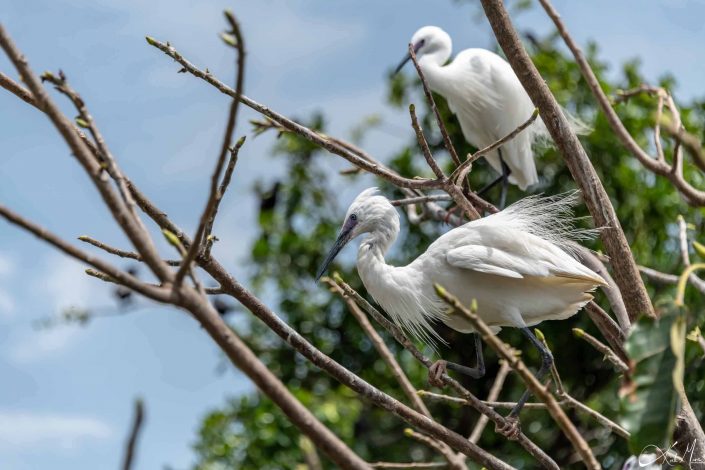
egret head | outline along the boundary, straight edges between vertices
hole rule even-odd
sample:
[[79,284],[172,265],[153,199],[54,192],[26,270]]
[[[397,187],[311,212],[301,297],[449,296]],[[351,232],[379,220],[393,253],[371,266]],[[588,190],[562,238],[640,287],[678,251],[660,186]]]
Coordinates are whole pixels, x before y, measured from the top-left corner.
[[377,188],[373,187],[365,190],[359,194],[349,207],[343,225],[333,246],[323,263],[316,276],[317,281],[324,274],[330,264],[345,245],[351,240],[364,233],[373,233],[379,235],[379,242],[386,247],[393,242],[399,230],[399,215],[387,198],[379,194]]
[[[438,27],[434,26],[424,26],[414,33],[410,42],[418,59],[424,56],[436,56],[436,62],[440,65],[444,64],[449,58],[452,47],[452,42],[450,37],[445,31]],[[411,58],[411,56],[408,52],[395,71],[397,74]]]

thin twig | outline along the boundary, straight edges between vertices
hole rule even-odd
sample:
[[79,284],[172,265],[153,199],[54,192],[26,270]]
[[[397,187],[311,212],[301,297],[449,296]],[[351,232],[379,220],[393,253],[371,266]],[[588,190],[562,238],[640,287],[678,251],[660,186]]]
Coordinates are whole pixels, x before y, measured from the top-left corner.
[[471,155],[461,165],[457,167],[449,178],[457,184],[465,178],[472,167],[472,163],[481,157],[498,148],[514,138],[533,123],[539,115],[539,111],[537,107],[528,119],[511,132],[487,147],[479,150]]
[[412,429],[408,428],[403,431],[406,436],[424,444],[440,453],[446,460],[450,469],[459,470],[468,470],[463,461],[458,459],[458,456],[451,451],[446,447],[442,446],[440,442],[424,434],[415,431]]
[[609,347],[591,335],[579,328],[573,328],[573,332],[576,337],[584,340],[604,355],[605,359],[609,360],[620,372],[625,372],[629,371],[629,366]]
[[[493,406],[488,404],[497,400],[506,380],[511,368],[506,361],[500,360],[500,368],[495,378],[492,386],[485,402],[489,406]],[[478,442],[489,420],[489,418],[485,415],[481,415],[474,427],[468,439],[472,442]]]
[[416,390],[387,346],[382,338],[370,322],[367,317],[360,309],[355,300],[347,296],[344,290],[331,278],[325,277],[320,279],[329,285],[332,291],[339,295],[343,298],[351,312],[370,339],[382,358],[389,367],[393,375],[416,410],[430,417],[431,415],[428,409],[418,395]]
[[500,357],[506,360],[509,364],[521,377],[525,382],[530,390],[547,405],[547,409],[587,466],[592,469],[597,469],[601,468],[587,443],[559,405],[557,401],[544,385],[539,382],[526,366],[520,358],[513,354],[510,350],[492,331],[476,313],[466,308],[453,296],[440,286],[436,285],[436,291],[440,298],[448,304],[453,310],[452,314],[461,315],[470,322],[475,330],[482,335],[482,339],[497,352]]
[[418,196],[395,200],[390,201],[393,206],[405,206],[409,205],[422,204],[427,202],[446,201],[453,200],[450,196],[446,194],[431,194],[433,195]]
[[418,469],[441,468],[445,468],[449,465],[445,462],[410,462],[406,463],[384,462],[376,462],[371,464],[372,467],[378,469]]
[[[441,394],[424,390],[418,390],[419,397],[432,399],[445,402],[467,406],[472,406],[466,399],[443,394]],[[517,402],[500,402],[492,400],[483,400],[482,402],[489,407],[501,409],[510,409],[516,406]],[[546,409],[546,403],[535,402],[527,402],[524,408],[531,409]],[[510,372],[512,367],[507,366]],[[507,363],[504,360],[502,364]]]
[[123,460],[122,470],[131,470],[133,466],[136,450],[136,448],[139,436],[144,420],[144,405],[142,399],[136,399],[134,403],[133,420],[132,426],[126,444]]
[[437,179],[445,181],[446,177],[445,175],[438,165],[433,156],[429,147],[426,139],[418,121],[415,111],[415,104],[409,104],[409,111],[411,119],[412,127],[415,133],[425,159],[427,163],[433,172]]
[[237,59],[237,70],[235,92],[229,113],[225,135],[217,161],[216,166],[211,177],[211,183],[209,197],[200,219],[199,225],[193,238],[193,244],[189,247],[183,262],[174,279],[174,287],[178,288],[201,248],[201,244],[208,225],[212,225],[214,214],[217,209],[219,185],[226,157],[230,153],[235,153],[229,151],[231,145],[232,135],[236,126],[237,114],[243,90],[244,77],[245,55],[244,45],[238,22],[230,12],[226,11],[225,15],[232,29],[232,33],[236,39]]
[[[289,131],[301,136],[333,154],[341,156],[356,166],[366,171],[384,178],[393,184],[399,187],[422,189],[441,188],[441,182],[436,180],[404,178],[378,161],[371,161],[362,157],[355,152],[340,144],[334,139],[329,139],[319,133],[300,124],[241,94],[239,101],[243,104],[267,117]],[[178,62],[188,73],[207,82],[222,93],[232,97],[238,96],[235,91],[213,76],[213,74],[204,72],[183,57],[176,49],[153,38],[147,37],[147,42]]]
[[131,275],[116,268],[111,265],[76,248],[46,229],[24,218],[5,207],[0,204],[0,216],[9,222],[29,232],[53,246],[59,250],[72,257],[91,266],[115,279],[120,283],[136,291],[149,298],[162,302],[167,302],[169,294],[165,290],[157,286],[152,286],[143,282]]
[[624,342],[626,338],[626,334],[620,330],[618,326],[610,316],[598,305],[594,301],[591,301],[585,306],[585,310],[592,321],[595,324],[619,358],[628,363],[628,356],[624,347]]
[[231,181],[232,175],[238,160],[239,151],[246,139],[244,135],[236,142],[235,146],[230,149],[230,158],[224,173],[222,181],[216,195],[216,199],[212,214],[206,226],[205,236],[206,244],[204,252],[204,257],[210,257],[212,247],[216,239],[212,234],[213,227],[219,208],[220,204]]
[[[609,99],[602,89],[593,71],[581,50],[574,41],[558,13],[548,0],[539,0],[544,9],[553,21],[559,33],[572,53],[583,75],[602,110],[605,114],[612,129],[625,147],[638,159],[641,164],[654,173],[668,178],[690,205],[705,206],[705,191],[698,190],[684,180],[680,171],[676,171],[666,162],[652,157],[643,149],[639,145],[631,135],[617,115],[612,107]],[[680,120],[675,114],[674,119]]]
[[[142,256],[135,252],[128,251],[119,249],[106,244],[90,237],[84,235],[78,237],[78,240],[87,243],[105,251],[108,253],[115,255],[122,258],[131,259],[142,262],[143,260]],[[164,260],[164,262],[171,266],[179,266],[182,260]]]
[[157,277],[163,280],[171,280],[172,273],[168,266],[162,261],[155,246],[144,227],[132,214],[130,210],[120,196],[115,193],[110,183],[101,178],[102,168],[96,160],[94,154],[79,133],[75,132],[75,127],[53,102],[38,78],[29,66],[26,59],[13,42],[0,23],[0,45],[19,73],[37,103],[37,108],[41,110],[48,116],[67,144],[76,158],[88,174],[110,210],[113,217],[130,240],[139,250],[147,264]]
[[628,440],[630,438],[630,434],[627,430],[598,412],[587,406],[567,393],[559,393],[559,397],[569,406],[585,413],[592,417],[601,424],[608,428],[618,435]]

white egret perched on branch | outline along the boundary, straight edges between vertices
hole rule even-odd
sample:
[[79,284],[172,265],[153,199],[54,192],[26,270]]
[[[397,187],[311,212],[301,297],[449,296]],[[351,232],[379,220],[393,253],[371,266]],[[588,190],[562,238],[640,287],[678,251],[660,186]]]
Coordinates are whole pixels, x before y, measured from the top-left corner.
[[[503,327],[519,328],[542,354],[542,364],[537,376],[541,380],[550,369],[553,359],[551,353],[534,335],[528,327],[546,320],[564,319],[573,315],[593,297],[589,292],[606,283],[600,276],[575,260],[571,254],[574,241],[591,237],[592,232],[574,229],[570,215],[577,193],[568,196],[546,197],[533,196],[525,198],[498,213],[464,224],[445,233],[429,246],[427,250],[407,266],[397,267],[387,265],[383,257],[398,235],[400,226],[398,213],[386,197],[379,194],[376,188],[370,188],[358,195],[349,208],[340,233],[317,276],[321,277],[341,249],[352,239],[363,234],[368,234],[360,244],[357,261],[358,272],[368,292],[398,325],[428,345],[441,338],[432,327],[433,322],[439,321],[462,333],[475,332],[468,320],[456,315],[447,315],[448,307],[436,294],[434,285],[440,285],[466,305],[476,302],[479,317],[490,326],[495,334]],[[477,364],[475,368],[438,360],[429,372],[429,380],[437,383],[446,368],[477,378],[484,374],[484,365],[479,335],[475,333]],[[515,422],[520,410],[528,397],[527,392],[508,416]]]
[[[512,68],[504,59],[491,51],[479,48],[466,49],[457,54],[453,61],[445,65],[451,55],[452,43],[450,36],[439,27],[427,26],[418,30],[411,39],[411,45],[417,56],[418,65],[426,78],[431,89],[445,98],[450,109],[457,117],[465,139],[479,149],[487,147],[509,134],[530,118],[535,108]],[[539,181],[533,156],[532,145],[537,139],[548,136],[545,125],[539,118],[523,131],[497,149],[483,155],[500,176],[477,193],[482,194],[498,183],[502,182],[502,188],[499,207],[504,208],[508,183],[516,184],[522,191]],[[570,118],[576,132],[585,133],[586,127],[575,118]],[[397,68],[395,74],[412,58],[408,53]]]

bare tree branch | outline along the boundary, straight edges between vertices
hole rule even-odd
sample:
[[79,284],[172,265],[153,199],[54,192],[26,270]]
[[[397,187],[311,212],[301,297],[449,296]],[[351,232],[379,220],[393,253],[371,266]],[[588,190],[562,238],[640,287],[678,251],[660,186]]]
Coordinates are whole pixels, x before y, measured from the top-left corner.
[[[487,402],[493,402],[498,399],[500,393],[504,385],[506,378],[511,370],[511,368],[507,362],[501,359],[500,364],[500,368],[496,375],[492,386],[485,402],[488,406],[492,406]],[[478,442],[489,420],[489,418],[485,415],[481,415],[474,427],[468,439],[472,442]]]
[[133,422],[126,444],[125,451],[123,457],[123,461],[122,470],[132,470],[135,456],[137,443],[144,419],[144,405],[142,399],[136,399],[134,403]]
[[341,287],[334,281],[330,278],[324,277],[320,279],[331,287],[331,291],[341,296],[348,306],[349,309],[370,339],[382,358],[389,367],[393,375],[416,410],[425,415],[431,417],[430,412],[418,395],[416,390],[387,346],[382,338],[372,325],[355,301],[349,297]]
[[215,239],[212,235],[212,231],[215,219],[216,219],[220,204],[230,183],[233,172],[238,159],[239,151],[245,141],[245,135],[236,142],[234,147],[230,149],[230,159],[225,171],[221,184],[216,194],[215,207],[206,227],[205,237],[206,245],[204,252],[204,257],[209,257]]
[[[110,254],[123,258],[131,259],[142,262],[143,260],[142,256],[137,253],[119,249],[106,244],[87,236],[83,235],[78,237],[78,240],[87,243],[105,251]],[[182,260],[165,260],[165,263],[171,266],[179,266]]]
[[[608,98],[601,88],[595,75],[581,50],[574,41],[568,32],[558,13],[548,0],[539,0],[542,6],[557,27],[559,33],[573,54],[580,68],[583,75],[599,104],[614,132],[625,147],[649,170],[670,180],[673,185],[682,193],[688,203],[692,205],[705,206],[705,191],[697,190],[683,179],[680,162],[679,150],[675,149],[673,167],[660,158],[653,158],[643,149],[637,143],[621,121],[612,107]],[[679,120],[675,129],[680,129],[680,119],[676,112],[673,118]]]
[[630,319],[634,319],[642,313],[654,318],[655,314],[646,290],[637,270],[629,245],[606,192],[576,135],[572,130],[566,116],[537,70],[523,46],[501,0],[480,0],[497,39],[513,69],[535,105],[539,108],[543,121],[581,191],[587,206],[597,226],[602,228],[600,234],[606,250],[611,259],[616,281],[620,288]]
[[201,243],[208,226],[212,225],[215,212],[219,202],[219,185],[226,158],[229,152],[236,157],[236,151],[230,152],[232,137],[236,124],[237,113],[243,90],[245,58],[245,53],[243,40],[238,23],[232,13],[226,11],[225,16],[229,23],[236,41],[237,57],[237,70],[235,92],[229,113],[225,134],[216,166],[212,174],[209,197],[200,219],[199,225],[193,238],[193,243],[188,249],[183,262],[174,279],[174,286],[178,287],[192,263],[201,247]]
[[30,68],[25,58],[14,44],[2,25],[0,25],[0,45],[18,71],[24,82],[28,87],[40,109],[49,117],[70,148],[72,152],[89,175],[116,220],[125,233],[138,250],[157,277],[163,280],[170,281],[173,275],[168,266],[163,262],[150,238],[139,222],[136,221],[122,199],[115,194],[109,182],[104,181],[100,176],[102,170],[89,148],[74,130],[74,126],[61,112],[51,99],[37,77]]

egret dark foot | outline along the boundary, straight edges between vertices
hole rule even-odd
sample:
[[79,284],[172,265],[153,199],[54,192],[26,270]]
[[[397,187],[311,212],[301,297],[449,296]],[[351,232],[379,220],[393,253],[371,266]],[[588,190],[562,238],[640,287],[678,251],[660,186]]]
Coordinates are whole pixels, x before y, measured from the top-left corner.
[[444,383],[441,377],[447,372],[447,361],[443,360],[438,360],[429,367],[428,384],[434,386],[439,387],[443,387]]
[[519,418],[511,414],[505,417],[505,422],[502,426],[496,424],[495,431],[501,434],[510,440],[516,440],[521,432]]

